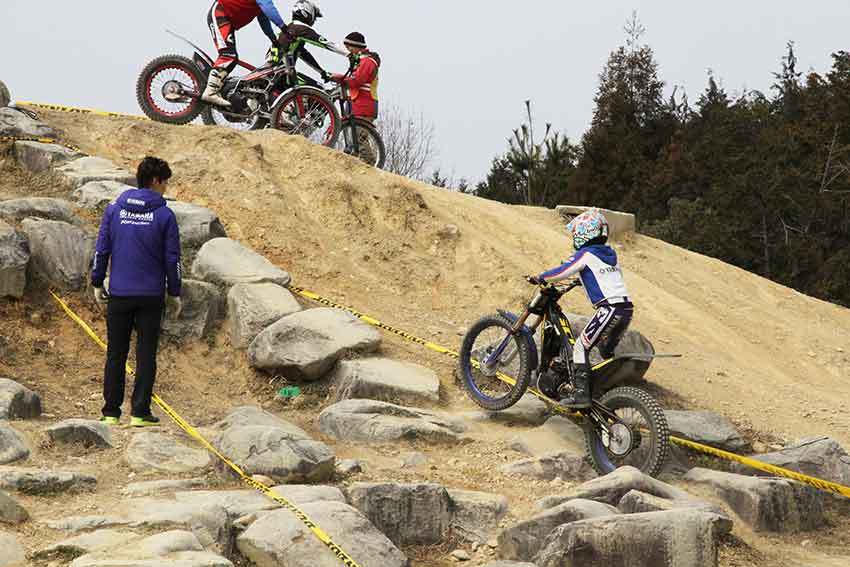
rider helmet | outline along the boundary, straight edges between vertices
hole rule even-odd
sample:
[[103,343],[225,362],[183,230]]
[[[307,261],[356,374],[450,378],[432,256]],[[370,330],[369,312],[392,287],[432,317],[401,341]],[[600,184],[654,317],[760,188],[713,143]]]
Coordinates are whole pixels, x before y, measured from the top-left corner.
[[595,208],[586,211],[572,220],[567,226],[567,230],[572,233],[574,249],[578,250],[586,246],[593,244],[603,244],[607,241],[610,229],[608,221],[599,209]]
[[293,21],[299,21],[309,26],[313,26],[318,18],[322,17],[322,13],[318,3],[310,0],[299,0],[293,5],[292,14]]

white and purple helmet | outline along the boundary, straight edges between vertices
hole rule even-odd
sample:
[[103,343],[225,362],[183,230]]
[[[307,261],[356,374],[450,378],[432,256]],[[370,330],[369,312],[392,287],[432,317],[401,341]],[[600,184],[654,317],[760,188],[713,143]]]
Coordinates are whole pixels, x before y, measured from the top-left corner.
[[599,209],[593,208],[576,217],[567,225],[567,229],[572,233],[574,248],[578,250],[585,246],[590,242],[603,237],[607,240],[609,233],[609,225],[607,220]]

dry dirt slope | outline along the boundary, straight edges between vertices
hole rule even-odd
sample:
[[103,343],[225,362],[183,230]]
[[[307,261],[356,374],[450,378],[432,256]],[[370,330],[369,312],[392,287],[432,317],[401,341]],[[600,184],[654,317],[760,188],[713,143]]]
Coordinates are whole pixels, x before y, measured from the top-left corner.
[[[180,128],[125,120],[45,112],[44,118],[85,150],[130,168],[145,154],[158,154],[174,165],[173,196],[208,206],[219,213],[230,235],[248,243],[293,273],[297,284],[338,299],[399,326],[455,345],[458,331],[480,315],[497,307],[517,307],[530,291],[519,276],[554,264],[569,254],[562,226],[551,211],[501,204],[438,189],[370,169],[345,156],[272,131],[244,134],[196,126]],[[646,237],[636,236],[619,244],[630,288],[638,308],[635,327],[653,340],[658,351],[685,354],[684,359],[657,361],[649,376],[654,382],[682,397],[688,405],[713,409],[755,429],[788,439],[827,434],[850,446],[850,310],[819,301],[717,261]],[[566,301],[575,311],[587,311],[583,298],[575,296]]]

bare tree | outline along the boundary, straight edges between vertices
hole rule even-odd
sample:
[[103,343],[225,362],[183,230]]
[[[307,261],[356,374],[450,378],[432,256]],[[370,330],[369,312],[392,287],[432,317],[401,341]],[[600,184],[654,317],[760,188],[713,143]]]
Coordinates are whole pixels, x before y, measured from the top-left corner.
[[387,155],[385,170],[414,179],[424,180],[427,175],[427,170],[436,157],[437,151],[435,140],[435,126],[422,112],[416,113],[411,113],[394,103],[381,106],[381,116],[377,125],[385,144]]

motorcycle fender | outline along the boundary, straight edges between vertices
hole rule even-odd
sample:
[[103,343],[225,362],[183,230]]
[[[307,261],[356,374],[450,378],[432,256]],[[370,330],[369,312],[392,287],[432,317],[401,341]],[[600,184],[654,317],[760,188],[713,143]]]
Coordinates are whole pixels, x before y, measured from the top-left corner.
[[[287,89],[278,96],[270,107],[270,108],[274,109],[283,98],[291,93],[293,89]],[[301,93],[302,92],[306,92],[310,90],[316,91],[320,94],[326,96],[328,95],[321,89],[309,86],[299,86],[298,88],[302,89]]]
[[212,62],[201,54],[196,52],[193,57],[193,61],[198,67],[204,75],[209,75],[209,72],[212,70],[213,66]]
[[[531,370],[536,370],[539,364],[539,357],[537,348],[532,331],[527,326],[523,326],[521,333],[524,339],[527,341],[531,355]],[[498,313],[512,323],[514,323],[518,320],[518,316],[516,314],[502,310],[498,310]]]

